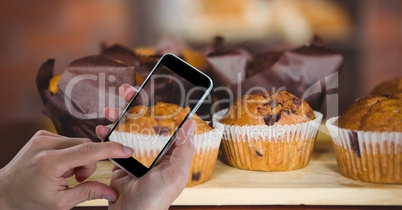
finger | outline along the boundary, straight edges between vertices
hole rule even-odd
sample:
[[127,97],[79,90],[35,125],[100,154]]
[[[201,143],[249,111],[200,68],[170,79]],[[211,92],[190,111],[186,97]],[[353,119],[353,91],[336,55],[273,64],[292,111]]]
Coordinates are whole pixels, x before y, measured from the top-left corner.
[[[195,121],[191,119],[190,119],[186,121],[177,133],[176,142],[175,140],[176,147],[182,147],[183,145],[187,145],[193,146],[193,141],[195,129]],[[190,144],[186,144],[189,142],[190,142]]]
[[193,136],[194,138],[195,123],[194,121],[190,119],[183,126],[179,131],[177,135],[176,141],[174,147],[170,156],[170,162],[177,166],[179,166],[184,170],[188,170],[191,164],[194,153]]
[[111,202],[115,202],[117,200],[118,194],[114,189],[102,183],[90,181],[91,182],[85,182],[81,183],[73,188],[66,190],[62,200],[65,204],[66,207],[71,208],[82,202],[90,200],[99,199],[105,199]]
[[95,130],[98,137],[100,139],[103,141],[106,137],[110,131],[110,128],[107,127],[102,125],[98,125]]
[[126,173],[123,169],[117,168],[119,169],[112,170],[112,172],[111,179],[114,180],[119,179],[128,175],[127,172]]
[[74,174],[74,169],[71,169],[69,170],[62,175],[63,178],[67,178],[73,176]]
[[59,163],[59,168],[62,176],[66,170],[67,171],[71,168],[75,168],[80,166],[84,166],[97,161],[110,158],[127,158],[132,156],[133,152],[132,148],[124,146],[121,144],[114,142],[109,142],[99,143],[89,142],[72,147],[64,149],[59,151],[57,156],[55,162]]
[[56,140],[56,144],[53,149],[54,149],[58,150],[67,148],[72,147],[85,143],[91,142],[93,141],[87,138],[60,138],[58,139],[54,139],[55,142]]
[[119,169],[121,168],[116,165],[113,165],[112,170],[112,172]]
[[[190,168],[194,153],[193,136],[194,136],[195,122],[192,120],[188,120],[182,127],[179,131],[177,135],[175,144],[174,144],[169,152],[167,153],[171,153],[165,157],[167,158],[163,160],[163,166],[161,163],[161,167],[166,166],[166,174],[172,174],[175,176],[170,176],[171,180],[167,182],[174,182],[174,180],[179,181],[183,188],[184,188],[188,181],[189,171],[190,173]],[[166,179],[169,180],[169,175]]]
[[103,111],[104,116],[109,120],[113,122],[114,122],[118,119],[122,112],[122,110],[121,109],[106,107]]
[[35,136],[41,136],[56,137],[61,138],[63,137],[59,135],[45,130],[41,130],[37,131],[34,135]]
[[65,137],[63,137],[58,135],[44,130],[39,130],[32,136],[29,142],[33,147],[41,150],[51,149],[52,148],[59,143],[57,142],[59,141],[55,141]]
[[86,138],[69,138],[57,135],[47,135],[46,133],[44,137],[41,133],[40,135],[34,135],[34,137],[32,137],[32,144],[33,148],[40,150],[57,150],[66,148],[70,147],[87,142],[91,142],[91,140]]
[[[182,147],[186,142],[190,141],[191,145],[193,145],[192,139],[193,139],[194,132],[195,126],[195,122],[191,119],[187,121],[186,121],[178,132],[175,142],[166,154],[165,159],[170,160],[171,157],[176,148]],[[194,128],[193,125],[190,125],[193,121],[194,123]],[[191,130],[188,129],[190,128]]]
[[78,182],[82,182],[84,181],[94,173],[97,167],[97,163],[95,162],[88,164],[84,166],[79,167],[74,169],[75,178],[77,181]]
[[87,165],[78,167],[76,168],[72,168],[66,172],[62,175],[63,178],[67,178],[72,176],[75,175],[75,180],[76,178],[77,182],[82,182],[84,181],[94,173],[97,167],[97,163],[95,162],[94,162]]
[[124,98],[126,102],[129,102],[134,96],[137,91],[135,88],[128,84],[124,84],[120,86],[119,91],[120,96]]

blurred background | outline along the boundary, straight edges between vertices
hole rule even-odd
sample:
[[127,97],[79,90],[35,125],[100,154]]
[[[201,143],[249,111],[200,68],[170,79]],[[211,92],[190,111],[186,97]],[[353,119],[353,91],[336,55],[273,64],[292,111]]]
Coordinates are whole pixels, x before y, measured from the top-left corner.
[[402,76],[402,1],[396,0],[302,0],[168,0],[150,1],[108,0],[94,1],[63,0],[57,1],[46,0],[32,1],[23,0],[7,1],[0,0],[0,73],[0,95],[1,101],[0,132],[1,136],[0,167],[4,166],[18,151],[38,129],[50,128],[50,121],[41,113],[42,105],[35,84],[35,79],[39,66],[49,58],[56,58],[56,72],[61,72],[74,59],[99,52],[101,41],[108,44],[119,43],[132,47],[152,46],[164,35],[174,35],[184,40],[190,47],[201,48],[209,44],[215,35],[223,35],[229,43],[249,42],[274,49],[282,49],[300,46],[310,41],[314,35],[318,35],[326,41],[332,49],[343,54],[345,60],[340,74],[338,91],[339,97],[339,112],[342,113],[356,98],[368,94],[374,86],[382,81]]

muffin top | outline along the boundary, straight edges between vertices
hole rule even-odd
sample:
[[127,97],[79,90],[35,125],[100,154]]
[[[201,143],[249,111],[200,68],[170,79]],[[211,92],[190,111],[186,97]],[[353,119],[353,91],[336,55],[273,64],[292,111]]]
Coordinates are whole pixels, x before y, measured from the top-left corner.
[[[126,132],[130,132],[143,134],[160,135],[172,134],[174,132],[190,110],[188,107],[184,108],[180,107],[175,104],[166,103],[162,102],[157,102],[154,106],[150,107],[139,105],[133,107],[128,110],[128,114],[132,117],[127,117],[124,123],[124,126],[117,126],[115,130]],[[212,129],[208,124],[195,114],[191,117],[196,123],[195,133],[198,134],[206,132],[212,130]]]
[[241,96],[243,97],[237,99],[226,115],[220,120],[221,123],[229,125],[247,126],[262,125],[285,125],[303,123],[315,119],[314,113],[310,106],[303,100],[286,91],[281,91],[277,93],[261,93]]
[[387,94],[402,93],[402,77],[400,77],[395,79],[387,81],[386,81],[376,86],[371,93],[371,95],[380,95]]
[[359,99],[355,102],[348,108],[347,112],[340,117],[338,121],[338,126],[342,128],[354,130],[373,131],[381,132],[383,131],[388,132],[395,131],[402,132],[402,93],[395,94],[386,94],[379,96],[369,96]]

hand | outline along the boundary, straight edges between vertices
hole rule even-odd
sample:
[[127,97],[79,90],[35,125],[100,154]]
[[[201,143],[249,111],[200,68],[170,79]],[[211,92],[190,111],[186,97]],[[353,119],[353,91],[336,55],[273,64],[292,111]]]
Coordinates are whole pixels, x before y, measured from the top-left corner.
[[[195,122],[191,119],[186,121],[178,133],[175,144],[170,149],[166,155],[160,163],[139,179],[135,178],[116,166],[113,169],[110,185],[118,191],[119,196],[116,202],[109,202],[109,209],[167,209],[171,204],[180,194],[185,187],[188,181],[189,171],[194,152],[194,147],[192,142],[195,126]],[[120,95],[124,97],[126,101],[130,101],[136,90],[132,87],[128,85],[124,85],[119,89]],[[105,109],[105,116],[113,122],[119,117],[120,110],[110,108]],[[96,130],[98,136],[102,139],[108,134],[109,128],[102,126],[98,126]]]
[[[120,144],[114,142],[102,143],[93,143],[89,139],[77,138],[68,138],[45,131],[38,131],[26,144],[13,159],[10,163],[0,170],[0,203],[1,209],[69,209],[73,207],[77,204],[88,200],[104,198],[111,201],[115,201],[118,196],[117,192],[112,188],[104,184],[96,182],[82,182],[86,179],[96,170],[96,161],[108,158],[126,158],[131,156],[133,152],[132,148],[125,147]],[[74,175],[79,184],[73,188],[69,188],[66,178]]]

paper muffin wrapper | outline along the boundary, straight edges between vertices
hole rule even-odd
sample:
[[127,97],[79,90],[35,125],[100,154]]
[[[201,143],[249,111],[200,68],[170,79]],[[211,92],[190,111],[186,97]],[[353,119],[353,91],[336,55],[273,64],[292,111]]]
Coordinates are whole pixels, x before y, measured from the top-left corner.
[[227,109],[215,114],[213,118],[215,124],[221,124],[224,128],[221,147],[224,159],[230,165],[242,169],[251,170],[274,171],[286,171],[293,170],[305,167],[310,160],[318,130],[322,119],[322,113],[315,111],[316,119],[303,123],[282,126],[280,125],[269,126],[265,125],[257,126],[239,126],[227,125],[217,122],[226,114]]
[[342,175],[349,178],[366,182],[381,183],[387,183],[402,184],[402,132],[380,132],[358,131],[340,128],[336,124],[338,117],[334,117],[327,120],[326,125],[332,138],[336,158],[339,169]]
[[[193,186],[204,182],[212,176],[215,167],[223,130],[223,125],[215,125],[213,130],[199,134],[194,134],[194,141],[195,153],[191,164],[189,178],[187,186]],[[133,148],[134,152],[132,156],[144,165],[148,167],[153,163],[159,153],[163,148],[171,136],[148,135],[133,133],[114,131],[109,138],[112,141],[118,142],[126,146]]]

